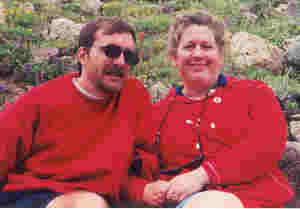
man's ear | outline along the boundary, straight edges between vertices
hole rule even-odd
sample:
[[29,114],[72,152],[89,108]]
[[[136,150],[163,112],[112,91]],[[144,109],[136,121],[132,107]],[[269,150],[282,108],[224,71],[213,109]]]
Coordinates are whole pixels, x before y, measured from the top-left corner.
[[87,53],[87,52],[86,48],[82,47],[81,47],[80,48],[79,47],[77,51],[76,55],[77,53],[77,58],[80,63],[83,64],[84,64]]

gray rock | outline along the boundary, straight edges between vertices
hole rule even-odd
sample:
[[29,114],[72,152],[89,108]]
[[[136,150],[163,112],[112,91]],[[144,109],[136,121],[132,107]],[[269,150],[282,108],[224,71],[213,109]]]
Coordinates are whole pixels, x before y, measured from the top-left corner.
[[291,43],[287,50],[286,57],[288,64],[292,65],[296,70],[296,68],[300,69],[300,38]]
[[[291,133],[294,137],[294,139],[298,142],[300,142],[300,121],[291,121],[290,124]],[[299,114],[298,117],[296,118],[299,118]]]
[[157,83],[150,87],[150,93],[153,99],[154,104],[155,103],[162,99],[163,98],[168,94],[169,90],[169,88],[162,83],[161,82],[157,82]]
[[282,171],[287,175],[289,183],[293,188],[295,192],[295,197],[290,201],[286,204],[286,206],[294,208],[296,208],[300,207],[300,174],[299,176],[300,170],[300,143],[296,142],[287,142],[284,154],[282,160],[279,161],[279,166]]
[[6,20],[5,13],[5,7],[3,2],[0,2],[0,24],[5,24]]
[[251,34],[246,32],[237,32],[232,37],[230,49],[231,56],[234,64],[242,69],[246,67],[252,66],[256,66],[265,69],[269,69],[275,74],[279,74],[283,68],[282,60],[283,56],[283,50],[272,44],[266,40],[256,35]]
[[54,48],[34,48],[32,49],[32,53],[34,60],[34,62],[38,63],[39,62],[46,60],[48,60],[50,57],[55,56],[58,54],[59,50],[60,49]]
[[64,40],[70,42],[70,44],[74,43],[79,35],[81,29],[83,25],[84,24],[78,24],[74,22],[71,20],[64,18],[57,18],[59,19],[55,19],[51,22],[50,31],[49,35],[46,34],[48,33],[44,33],[46,40]]
[[82,0],[80,3],[80,7],[82,11],[95,15],[97,15],[99,10],[103,3],[102,1],[96,0]]

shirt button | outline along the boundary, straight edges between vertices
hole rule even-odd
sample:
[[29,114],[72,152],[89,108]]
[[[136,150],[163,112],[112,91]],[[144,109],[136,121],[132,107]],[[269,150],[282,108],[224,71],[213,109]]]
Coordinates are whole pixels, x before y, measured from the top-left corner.
[[213,121],[210,125],[210,126],[213,130],[215,127],[215,123]]
[[193,121],[189,120],[184,121],[187,123],[185,124],[193,124]]
[[214,97],[213,101],[218,104],[222,102],[222,101],[221,97]]
[[196,149],[200,149],[200,144],[198,142],[196,145]]
[[208,95],[214,94],[213,93],[217,90],[215,89],[210,89]]

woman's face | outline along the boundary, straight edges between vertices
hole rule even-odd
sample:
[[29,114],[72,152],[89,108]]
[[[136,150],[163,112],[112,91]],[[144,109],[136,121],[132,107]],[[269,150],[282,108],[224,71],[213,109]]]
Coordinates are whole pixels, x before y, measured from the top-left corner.
[[177,53],[172,59],[176,67],[180,72],[182,78],[185,84],[191,87],[198,87],[200,86],[209,88],[216,83],[219,74],[222,68],[223,64],[223,54],[217,45],[213,32],[206,26],[190,25],[183,32],[179,45],[177,49]]

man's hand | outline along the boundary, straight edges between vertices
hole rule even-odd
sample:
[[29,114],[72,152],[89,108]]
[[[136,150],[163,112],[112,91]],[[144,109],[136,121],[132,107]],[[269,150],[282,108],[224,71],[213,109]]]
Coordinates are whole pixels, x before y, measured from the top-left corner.
[[205,170],[201,167],[197,169],[177,176],[172,179],[169,183],[170,183],[166,196],[166,200],[168,200],[168,202],[177,202],[177,203],[181,201],[185,198],[193,193],[197,192],[202,190],[205,185],[209,183],[209,178]]
[[165,181],[159,180],[152,183],[150,183],[145,186],[143,198],[144,202],[147,204],[155,206],[159,206],[165,202],[165,197],[169,186],[169,182]]

